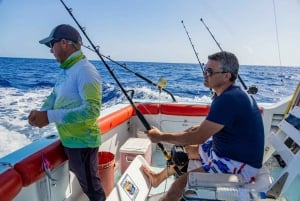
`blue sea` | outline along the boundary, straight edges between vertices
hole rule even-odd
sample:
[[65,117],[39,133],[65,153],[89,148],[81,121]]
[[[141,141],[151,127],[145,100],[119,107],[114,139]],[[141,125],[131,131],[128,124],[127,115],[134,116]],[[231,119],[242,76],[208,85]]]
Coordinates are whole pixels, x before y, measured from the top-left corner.
[[[33,109],[39,109],[46,96],[50,94],[51,90],[54,85],[59,69],[57,62],[53,59],[6,58],[0,56],[0,157],[1,157],[42,137],[56,132],[54,126],[50,125],[42,129],[34,128],[28,125],[27,120],[28,113]],[[165,89],[171,92],[177,101],[210,102],[210,91],[203,86],[203,78],[199,64],[181,63],[127,62],[118,61],[119,64],[126,65],[126,68],[109,61],[110,68],[124,88],[127,90],[134,90],[134,98],[141,99],[171,100],[170,95],[164,92],[159,92],[158,88],[138,77],[137,74],[146,78],[156,84],[161,77],[167,78],[167,85]],[[275,103],[288,96],[292,95],[300,79],[300,67],[291,67],[257,66],[241,65],[240,70],[240,76],[247,86],[256,85],[258,88],[258,93],[254,96],[258,102]],[[100,61],[92,61],[101,75],[103,82],[103,101],[102,109],[106,108],[117,103],[127,101],[125,97],[107,69]]]

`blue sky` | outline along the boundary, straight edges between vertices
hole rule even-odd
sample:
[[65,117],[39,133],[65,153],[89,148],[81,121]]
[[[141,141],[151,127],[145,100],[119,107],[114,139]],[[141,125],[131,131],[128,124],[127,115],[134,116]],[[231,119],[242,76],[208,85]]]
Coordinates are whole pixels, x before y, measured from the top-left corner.
[[[219,51],[217,46],[199,19],[203,18],[205,22],[223,49],[235,53],[238,57],[241,64],[258,65],[269,65],[300,66],[300,0],[275,0],[277,25],[279,40],[280,57],[279,57],[273,4],[273,0],[84,0],[65,0],[66,4],[73,9],[73,13],[82,26],[86,28],[87,33],[95,45],[99,45],[102,54],[111,56],[113,60],[126,61],[180,62],[197,63],[195,55],[180,20],[185,23],[199,56],[201,62],[206,62],[207,55]],[[47,47],[38,43],[39,40],[49,35],[52,28],[61,23],[66,23],[78,28],[59,0],[0,0],[0,57],[54,58]],[[82,49],[89,59],[98,59],[96,55],[87,49]],[[84,44],[88,44],[85,39]]]

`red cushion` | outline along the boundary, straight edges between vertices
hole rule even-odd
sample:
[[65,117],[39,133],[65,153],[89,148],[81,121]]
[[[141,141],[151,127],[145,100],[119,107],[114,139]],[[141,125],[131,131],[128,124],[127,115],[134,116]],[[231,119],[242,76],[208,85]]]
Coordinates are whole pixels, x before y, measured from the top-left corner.
[[21,175],[23,182],[23,186],[27,186],[35,182],[41,178],[45,175],[45,173],[42,167],[42,154],[43,152],[45,156],[48,161],[49,161],[51,170],[52,170],[60,165],[65,161],[67,160],[67,159],[60,141],[56,141],[56,142],[33,154],[19,162],[15,164],[14,169]]
[[197,105],[179,104],[161,104],[161,114],[171,115],[175,115],[192,116],[207,116],[208,113],[210,109],[210,106],[208,105]]
[[3,201],[9,201],[13,200],[20,191],[23,185],[22,182],[21,176],[15,170],[11,168],[1,174],[0,175],[0,200]]

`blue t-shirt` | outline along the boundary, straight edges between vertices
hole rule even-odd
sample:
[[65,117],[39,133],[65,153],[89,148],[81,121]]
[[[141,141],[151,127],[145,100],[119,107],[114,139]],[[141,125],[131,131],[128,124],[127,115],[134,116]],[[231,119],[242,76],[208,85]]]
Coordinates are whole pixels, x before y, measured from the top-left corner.
[[250,96],[238,86],[233,85],[224,91],[221,95],[216,97],[212,102],[210,111],[206,119],[213,122],[224,125],[223,129],[213,135],[213,149],[219,157],[226,157],[241,162],[245,163],[253,167],[258,168],[262,167],[264,144],[264,131],[262,117],[256,102],[252,96]]

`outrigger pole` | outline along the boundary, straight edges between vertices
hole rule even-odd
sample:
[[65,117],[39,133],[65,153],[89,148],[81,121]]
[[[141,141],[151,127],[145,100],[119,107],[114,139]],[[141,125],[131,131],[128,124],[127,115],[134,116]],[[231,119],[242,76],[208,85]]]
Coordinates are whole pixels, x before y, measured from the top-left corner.
[[[256,94],[258,90],[256,86],[254,85],[249,88],[245,85],[244,81],[242,80],[239,74],[237,75],[239,80],[243,86],[246,91],[250,94]],[[200,18],[200,20],[205,27],[209,33],[210,35],[213,39],[221,51],[222,53],[223,51],[223,50],[220,45],[217,41],[214,36],[211,32],[209,28],[207,26],[202,18]]]
[[204,73],[203,64],[202,62],[201,64],[199,57],[198,58],[198,53],[197,53],[193,44],[190,36],[189,35],[189,34],[184,24],[183,20],[181,20],[181,22],[184,28],[189,40],[194,52],[198,62],[200,66],[203,73]]
[[[109,60],[115,64],[116,64],[122,67],[128,71],[132,73],[140,78],[144,80],[150,84],[159,88],[159,90],[161,90],[165,92],[170,95],[174,103],[175,101],[176,103],[176,100],[172,93],[167,90],[164,88],[163,88],[146,77],[130,69],[125,65],[127,64],[121,64],[116,61],[115,61],[108,56],[106,56],[100,53],[102,57],[103,57]],[[86,48],[94,52],[96,51],[88,46],[82,45]]]
[[[63,0],[60,0],[60,1],[63,5],[69,14],[75,22],[86,38],[89,42],[93,49],[100,59],[120,88],[123,93],[126,97],[132,106],[135,111],[137,116],[140,120],[146,129],[146,130],[150,130],[151,128],[150,124],[147,121],[143,115],[137,108],[117,78],[109,66],[105,61],[99,51],[90,39],[86,33],[85,30],[79,23],[72,13],[72,9],[67,7]],[[163,153],[168,164],[171,164],[174,166],[174,169],[177,175],[182,175],[182,173],[178,167],[174,164],[173,165],[172,163],[171,156],[166,150],[163,145],[164,144],[158,143],[157,144]]]

